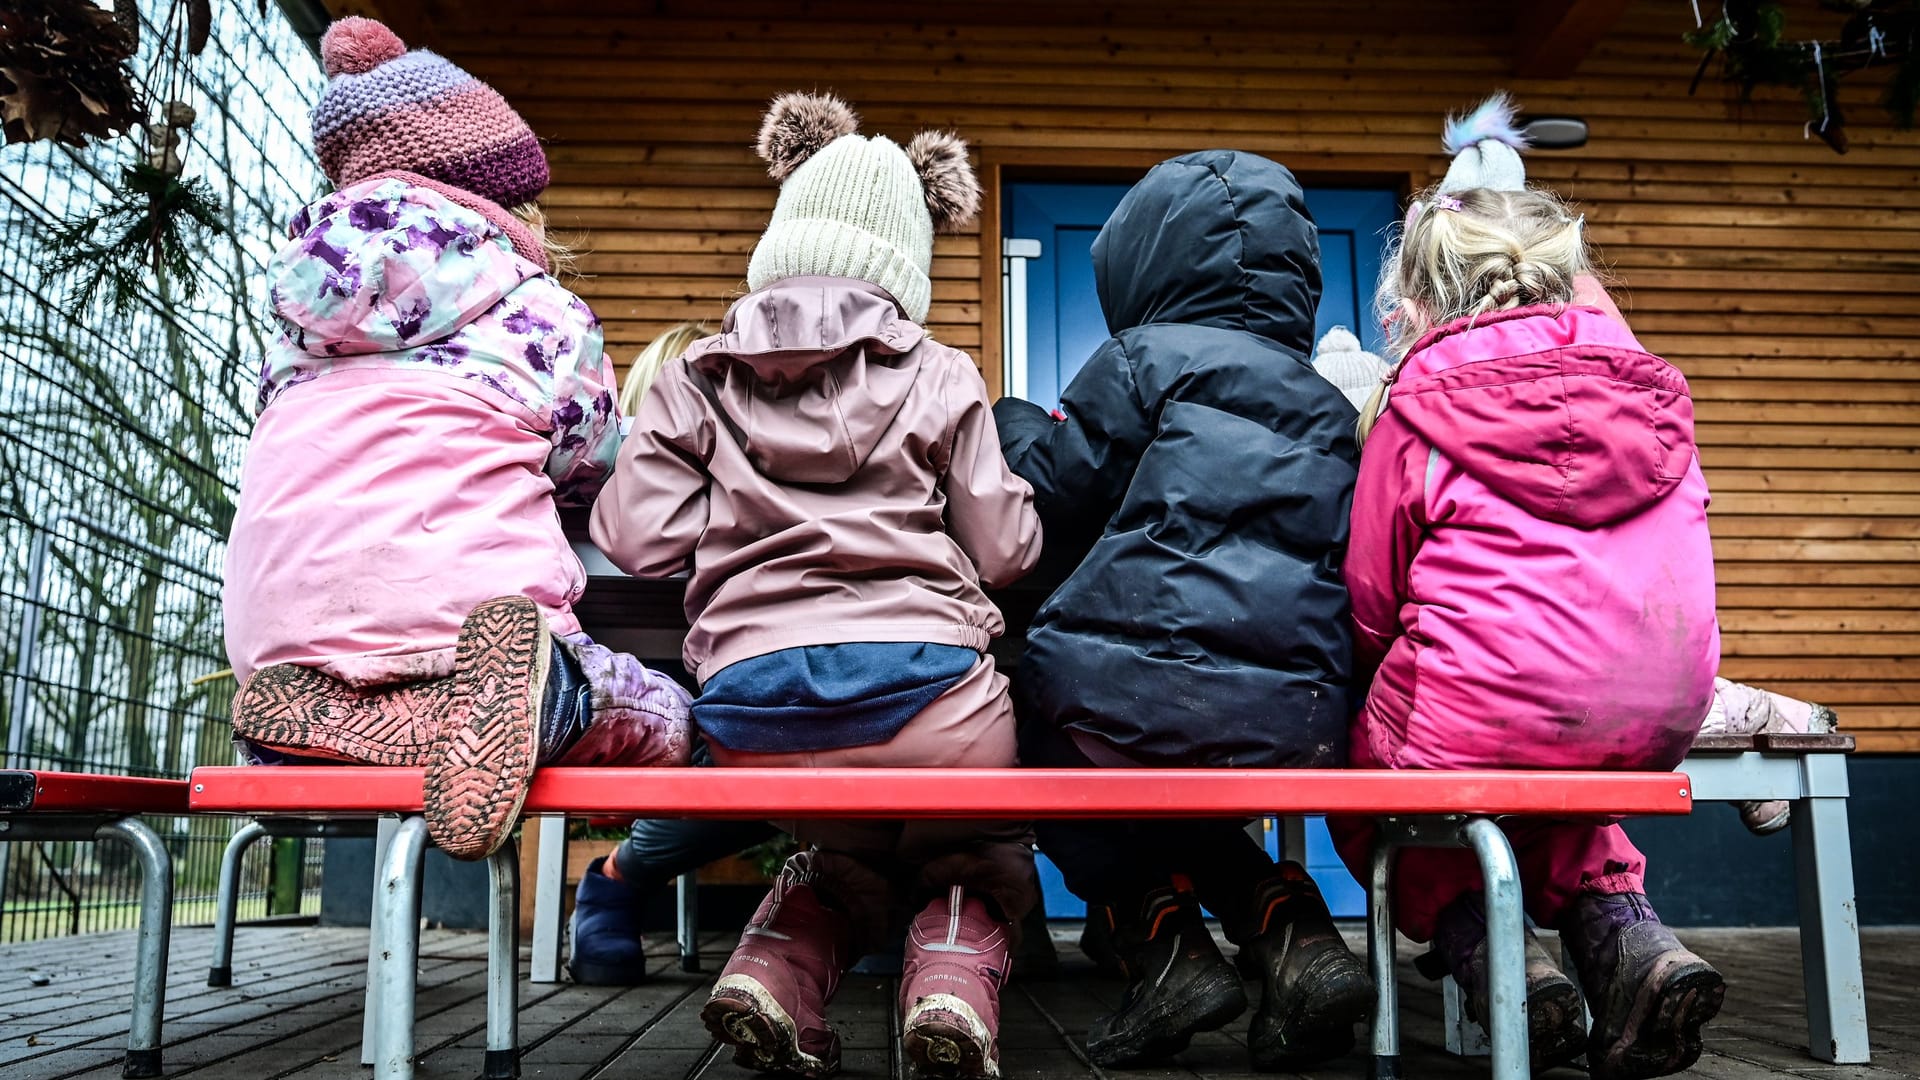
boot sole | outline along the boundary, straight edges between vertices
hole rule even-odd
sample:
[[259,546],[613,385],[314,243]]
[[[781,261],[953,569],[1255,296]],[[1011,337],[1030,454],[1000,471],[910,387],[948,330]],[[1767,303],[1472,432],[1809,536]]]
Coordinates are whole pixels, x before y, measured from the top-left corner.
[[[1269,1008],[1276,995],[1272,986],[1266,987],[1261,1008],[1249,1031],[1248,1045],[1252,1067],[1258,1071],[1287,1071],[1335,1059],[1349,1053],[1357,1043],[1353,1027],[1369,1018],[1376,1002],[1376,989],[1357,958],[1350,953],[1329,953],[1297,980],[1296,985],[1309,984],[1316,978],[1326,979],[1326,987],[1318,993],[1297,995],[1282,1008]],[[1277,1019],[1265,1020],[1273,1012],[1281,1013]]]
[[1248,1003],[1243,986],[1233,965],[1222,958],[1217,970],[1188,982],[1170,1004],[1151,1013],[1134,1025],[1135,1035],[1087,1041],[1088,1059],[1100,1067],[1120,1068],[1144,1063],[1180,1053],[1187,1048],[1193,1035],[1222,1028],[1247,1010]]
[[506,841],[526,797],[538,754],[540,705],[550,662],[549,629],[536,604],[526,597],[504,597],[478,604],[464,621],[456,652],[456,704],[427,765],[424,793],[424,814],[434,843],[457,859],[476,860],[489,856]]
[[301,756],[322,756],[377,766],[412,767],[422,765],[433,747],[431,735],[440,726],[423,701],[416,716],[406,716],[406,708],[388,711],[368,707],[364,696],[345,683],[310,667],[283,663],[256,671],[235,695],[232,704],[233,733],[265,747]]
[[1683,1071],[1695,1064],[1702,1051],[1701,1028],[1718,1014],[1725,996],[1725,980],[1703,960],[1684,950],[1677,950],[1658,959],[1636,996],[1621,1033],[1609,1041],[1599,1032],[1589,1045],[1589,1064],[1594,1080],[1646,1080]]
[[799,1049],[794,1021],[764,989],[750,977],[734,975],[721,978],[699,1016],[714,1039],[735,1047],[734,1063],[758,1071],[802,1077],[808,1080],[823,1080],[838,1071],[840,1063],[837,1051],[825,1060]]
[[648,981],[646,969],[642,967],[575,962],[568,963],[568,970],[573,982],[580,985],[597,986],[639,986]]
[[918,1001],[908,1013],[902,1029],[902,1045],[911,1063],[913,1077],[943,1080],[997,1080],[1001,1072],[992,1054],[993,1034],[966,1003],[948,995],[932,995]]
[[1572,1062],[1585,1052],[1587,1039],[1582,1000],[1578,987],[1568,978],[1561,976],[1530,988],[1527,999],[1531,1069],[1538,1071]]

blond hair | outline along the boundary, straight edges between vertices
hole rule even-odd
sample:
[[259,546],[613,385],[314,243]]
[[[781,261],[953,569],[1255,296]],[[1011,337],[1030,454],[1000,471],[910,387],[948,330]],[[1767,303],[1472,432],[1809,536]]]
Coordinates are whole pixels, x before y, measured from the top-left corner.
[[[1376,307],[1388,327],[1387,352],[1396,372],[1408,353],[1434,327],[1526,305],[1572,303],[1576,278],[1592,271],[1583,224],[1555,194],[1538,188],[1519,191],[1473,189],[1442,195],[1431,189],[1419,195],[1397,242],[1388,251],[1376,297]],[[1383,382],[1361,410],[1358,437],[1364,442],[1384,407],[1389,385]]]
[[652,341],[634,360],[626,375],[619,398],[621,412],[628,416],[636,415],[652,382],[666,363],[681,356],[692,342],[708,334],[704,323],[682,322],[670,328]]
[[580,277],[577,254],[570,243],[550,230],[547,215],[539,203],[531,201],[508,208],[509,212],[531,230],[548,259],[550,271],[555,277],[565,280]]

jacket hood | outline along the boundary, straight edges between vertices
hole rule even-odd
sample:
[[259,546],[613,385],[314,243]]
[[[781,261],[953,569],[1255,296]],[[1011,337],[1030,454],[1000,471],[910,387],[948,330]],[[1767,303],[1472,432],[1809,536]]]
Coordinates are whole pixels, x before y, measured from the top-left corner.
[[1591,529],[1632,515],[1668,494],[1686,474],[1696,454],[1692,406],[1686,381],[1675,367],[1644,350],[1624,324],[1593,308],[1534,306],[1463,320],[1433,330],[1410,351],[1390,395],[1389,409],[1432,446],[1481,483],[1539,518]]
[[297,349],[320,357],[410,350],[445,339],[480,317],[523,282],[544,273],[539,266],[516,254],[504,230],[479,212],[457,204],[439,192],[395,178],[372,179],[341,189],[294,215],[289,240],[268,263],[271,308]]
[[696,382],[756,468],[769,478],[792,483],[840,483],[858,472],[906,402],[919,371],[908,355],[926,335],[885,290],[860,280],[832,277],[795,277],[781,280],[742,298],[727,313],[720,334],[695,342],[686,355]]
[[1317,229],[1307,209],[1301,185],[1287,168],[1261,156],[1238,151],[1212,150],[1183,155],[1159,164],[1125,195],[1093,243],[1092,258],[1098,294],[1111,334],[1151,323],[1200,324],[1250,332],[1274,340],[1305,357],[1310,351],[1321,281]]

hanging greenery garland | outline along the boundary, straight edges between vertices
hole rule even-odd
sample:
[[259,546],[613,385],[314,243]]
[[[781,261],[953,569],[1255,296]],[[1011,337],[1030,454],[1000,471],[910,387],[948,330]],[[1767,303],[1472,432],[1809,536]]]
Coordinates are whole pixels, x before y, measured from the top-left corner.
[[1760,86],[1780,86],[1799,90],[1808,107],[1807,137],[1819,137],[1839,153],[1848,149],[1844,113],[1838,100],[1839,81],[1846,75],[1869,68],[1894,67],[1882,104],[1901,129],[1912,128],[1920,98],[1920,56],[1914,49],[1916,33],[1920,33],[1920,0],[1819,0],[1822,9],[1847,15],[1837,39],[1797,40],[1786,38],[1786,14],[1780,0],[1727,0],[1718,19],[1684,36],[1687,42],[1705,53],[1689,93],[1694,91],[1716,56],[1720,58],[1724,80],[1739,85],[1744,101]]

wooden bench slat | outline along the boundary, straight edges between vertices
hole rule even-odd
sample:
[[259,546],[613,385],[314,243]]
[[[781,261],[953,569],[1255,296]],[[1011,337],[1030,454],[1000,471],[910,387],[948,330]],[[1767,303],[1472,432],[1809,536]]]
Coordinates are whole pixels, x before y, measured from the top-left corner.
[[[1480,771],[1101,769],[710,769],[552,768],[536,774],[524,813],[754,819],[811,818],[1180,818],[1328,813],[1379,815],[1477,814],[1598,815],[1664,815],[1690,812],[1690,780],[1681,773]],[[415,813],[421,809],[422,770],[349,767],[203,767],[193,773],[191,803],[194,811],[260,814],[336,814]]]

